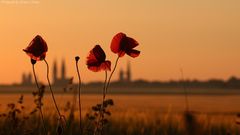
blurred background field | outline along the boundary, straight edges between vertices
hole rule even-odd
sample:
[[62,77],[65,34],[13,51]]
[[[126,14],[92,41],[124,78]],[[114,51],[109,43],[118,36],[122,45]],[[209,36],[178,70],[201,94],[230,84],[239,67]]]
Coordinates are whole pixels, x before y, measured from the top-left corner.
[[[184,95],[174,94],[170,95],[170,94],[165,95],[159,94],[150,94],[146,95],[136,94],[132,94],[128,95],[124,94],[113,94],[106,97],[114,100],[115,105],[112,109],[112,111],[121,112],[126,112],[134,110],[137,111],[151,111],[159,113],[164,113],[168,112],[175,113],[182,113],[185,109],[185,99]],[[213,114],[217,113],[222,114],[232,114],[240,112],[240,95],[209,95],[203,94],[205,95],[189,95],[189,102],[190,110],[201,113],[209,113]],[[3,111],[5,107],[8,103],[16,103],[21,94],[24,96],[24,103],[27,108],[31,108],[34,104],[34,98],[31,93],[20,94],[14,93],[16,94],[0,94],[0,103],[1,111]],[[91,106],[101,101],[101,95],[93,94],[83,94],[82,96],[83,110],[87,111]],[[56,98],[58,105],[62,108],[69,102],[73,102],[73,94],[56,93]],[[44,104],[43,109],[46,111],[50,111],[53,107],[52,99],[50,94],[45,94],[43,100]]]
[[[185,99],[184,95],[175,94],[169,95],[170,94],[164,95],[159,94],[139,95],[113,94],[106,97],[114,100],[114,106],[110,108],[111,112],[110,121],[106,129],[108,134],[142,134],[146,135],[151,134],[174,134],[172,135],[181,134],[222,134],[240,134],[240,126],[236,124],[237,118],[237,113],[240,112],[240,95],[189,95],[189,107],[193,116],[193,120],[190,127],[185,115],[184,116],[185,106]],[[69,118],[69,108],[74,100],[73,94],[68,94],[58,93],[56,97],[57,102],[67,119]],[[93,94],[84,94],[82,97],[83,117],[87,113],[91,112],[91,107],[101,101],[101,95]],[[50,94],[45,94],[44,99],[43,111],[46,119],[54,119],[55,109]],[[1,107],[1,113],[7,112],[7,104],[12,103],[17,103],[21,94],[14,93],[16,94],[0,94]],[[31,109],[35,107],[33,101],[34,99],[32,95],[24,93],[23,104],[25,107],[26,112],[31,111]],[[73,130],[71,133],[74,134],[78,132],[77,125],[79,120],[77,106],[76,106],[74,121],[72,126]],[[189,133],[189,128],[196,130]]]

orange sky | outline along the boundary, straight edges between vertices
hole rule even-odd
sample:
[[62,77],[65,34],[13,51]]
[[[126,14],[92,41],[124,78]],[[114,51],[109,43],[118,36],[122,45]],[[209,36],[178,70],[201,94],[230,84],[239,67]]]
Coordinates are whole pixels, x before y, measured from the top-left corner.
[[[240,76],[240,64],[239,60],[240,56],[240,0],[202,0],[197,2],[190,0],[123,0],[119,1],[95,0],[72,0],[68,2],[65,0],[0,0],[0,51],[1,55],[0,60],[1,64],[0,71],[0,83],[7,83],[20,82],[22,72],[31,72],[31,65],[27,56],[23,53],[22,49],[25,48],[36,34],[40,34],[47,41],[49,48],[47,55],[47,59],[52,66],[52,60],[57,59],[59,66],[62,59],[65,58],[67,63],[67,76],[76,76],[74,64],[74,58],[76,54],[82,58],[80,63],[82,76],[84,82],[103,79],[105,73],[93,73],[87,70],[85,63],[88,52],[95,44],[100,44],[107,54],[108,59],[114,62],[117,56],[110,51],[110,43],[113,35],[119,32],[123,32],[137,40],[141,44],[137,49],[142,51],[140,57],[133,59],[127,56],[121,59],[118,69],[123,68],[129,59],[132,63],[133,79],[144,78],[150,80],[159,80],[180,79],[180,67],[182,67],[187,78],[197,78],[203,80],[210,78],[219,78],[226,79],[232,75]],[[43,62],[39,62],[37,68],[40,80],[44,80],[45,68]],[[119,75],[115,74],[114,79]]]

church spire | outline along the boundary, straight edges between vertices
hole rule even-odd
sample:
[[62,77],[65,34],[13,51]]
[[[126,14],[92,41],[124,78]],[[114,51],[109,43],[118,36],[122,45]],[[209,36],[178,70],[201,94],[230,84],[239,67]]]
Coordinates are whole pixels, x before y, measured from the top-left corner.
[[61,73],[61,78],[64,79],[66,78],[65,63],[65,60],[63,58],[62,62]]
[[57,77],[57,64],[56,60],[54,60],[53,67],[53,83],[56,83]]
[[131,82],[131,76],[132,78],[131,73],[130,61],[128,61],[127,66],[127,70],[126,75],[127,73],[127,79],[126,77],[127,81],[127,82]]
[[119,82],[123,82],[124,80],[124,72],[121,67],[119,74]]
[[29,84],[32,84],[32,76],[31,71],[28,75],[28,76],[27,80]]
[[24,72],[22,75],[22,84],[25,84],[26,82],[26,76]]

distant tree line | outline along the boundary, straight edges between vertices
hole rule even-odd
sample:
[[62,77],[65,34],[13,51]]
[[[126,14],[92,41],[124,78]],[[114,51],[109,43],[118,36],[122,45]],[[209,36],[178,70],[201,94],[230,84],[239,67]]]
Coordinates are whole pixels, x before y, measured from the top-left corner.
[[[179,80],[161,81],[149,81],[142,79],[137,80],[129,82],[117,82],[119,81],[112,82],[111,86],[120,87],[160,87],[178,87],[197,88],[223,88],[240,89],[240,79],[235,77],[231,77],[227,80],[216,79],[212,79],[205,81],[200,81],[195,79],[193,80],[185,79],[187,80]],[[92,82],[90,83],[84,85],[97,86],[102,85],[102,82]]]

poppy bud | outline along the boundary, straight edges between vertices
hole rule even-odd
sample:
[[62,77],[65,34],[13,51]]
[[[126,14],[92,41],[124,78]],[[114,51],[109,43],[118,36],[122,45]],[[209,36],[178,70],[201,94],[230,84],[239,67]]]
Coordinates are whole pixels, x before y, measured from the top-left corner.
[[75,59],[76,62],[78,62],[80,58],[79,56],[76,56]]
[[31,60],[32,65],[34,65],[36,62],[36,60],[32,59]]

